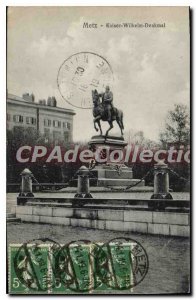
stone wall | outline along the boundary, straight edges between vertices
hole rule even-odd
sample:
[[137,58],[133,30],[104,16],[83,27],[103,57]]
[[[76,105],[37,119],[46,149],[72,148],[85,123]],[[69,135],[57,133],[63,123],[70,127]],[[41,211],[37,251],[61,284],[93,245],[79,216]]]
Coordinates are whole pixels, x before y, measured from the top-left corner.
[[54,205],[50,207],[47,205],[37,205],[15,206],[16,217],[21,219],[24,222],[46,223],[60,225],[73,226],[77,226],[96,229],[102,229],[129,232],[134,232],[150,234],[156,234],[170,236],[174,236],[189,237],[190,233],[190,217],[188,212],[163,212],[144,210],[135,210],[128,208],[119,209],[103,208],[90,208],[86,207],[80,208],[76,208]]

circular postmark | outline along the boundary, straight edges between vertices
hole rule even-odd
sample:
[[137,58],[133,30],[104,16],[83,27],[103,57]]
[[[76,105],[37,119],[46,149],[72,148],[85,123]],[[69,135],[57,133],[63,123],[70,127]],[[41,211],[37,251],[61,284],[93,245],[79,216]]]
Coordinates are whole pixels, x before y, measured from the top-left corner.
[[71,105],[78,108],[89,109],[93,107],[92,98],[92,90],[95,89],[100,93],[104,91],[104,90],[107,85],[112,86],[114,78],[112,69],[108,61],[103,57],[95,53],[89,52],[79,52],[68,57],[62,64],[59,69],[57,78],[57,82],[58,88],[62,97]]
[[63,284],[64,288],[67,288],[75,292],[87,292],[92,291],[99,287],[102,283],[98,276],[96,276],[95,269],[95,263],[97,254],[101,249],[99,245],[92,242],[88,240],[79,240],[77,241],[73,241],[67,244],[62,247],[56,258],[55,268],[59,277],[61,284]]
[[61,245],[53,240],[46,238],[41,239],[35,239],[22,244],[16,251],[13,262],[15,272],[22,285],[26,287],[26,293],[30,290],[38,293],[46,292],[50,293],[55,292],[64,292],[68,290],[75,292],[89,292],[95,290],[127,290],[139,284],[145,277],[148,271],[149,262],[147,254],[142,245],[133,239],[125,238],[119,238],[113,239],[106,243],[93,243],[88,240],[83,240],[73,241],[65,245]]
[[19,248],[14,258],[14,269],[17,276],[20,281],[28,290],[32,290],[36,292],[44,292],[52,289],[55,285],[55,279],[57,276],[56,271],[54,267],[55,262],[55,258],[61,248],[60,244],[52,240],[47,238],[41,239],[35,239],[22,244]]
[[120,290],[126,290],[132,288],[140,283],[145,277],[148,271],[149,263],[147,254],[143,246],[138,242],[132,239],[126,238],[118,238],[110,240],[108,243],[103,244],[97,254],[96,261],[96,272],[100,278],[103,283],[107,286],[113,289]]

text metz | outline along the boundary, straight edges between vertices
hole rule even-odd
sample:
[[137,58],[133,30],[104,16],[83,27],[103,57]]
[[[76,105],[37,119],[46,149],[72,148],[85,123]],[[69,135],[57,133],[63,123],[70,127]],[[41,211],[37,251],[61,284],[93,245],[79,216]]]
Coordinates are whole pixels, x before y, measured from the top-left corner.
[[97,24],[96,23],[92,23],[84,22],[83,24],[83,28],[97,28]]

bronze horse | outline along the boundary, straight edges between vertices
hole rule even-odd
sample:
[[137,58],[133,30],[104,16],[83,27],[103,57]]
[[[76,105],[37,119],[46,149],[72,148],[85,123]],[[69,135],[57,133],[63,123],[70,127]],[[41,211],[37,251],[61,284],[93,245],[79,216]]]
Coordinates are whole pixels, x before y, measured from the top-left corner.
[[[114,107],[112,108],[111,109],[111,120],[109,120],[107,115],[104,109],[104,106],[100,100],[100,96],[96,89],[92,91],[93,105],[93,109],[94,123],[94,127],[96,131],[100,130],[100,134],[102,135],[102,130],[101,126],[100,121],[106,121],[108,122],[110,126],[108,130],[106,132],[105,137],[107,137],[109,132],[113,127],[113,121],[116,121],[121,131],[121,135],[123,135],[123,131],[124,127],[123,122],[123,112]],[[96,126],[96,122],[98,124],[99,130]]]

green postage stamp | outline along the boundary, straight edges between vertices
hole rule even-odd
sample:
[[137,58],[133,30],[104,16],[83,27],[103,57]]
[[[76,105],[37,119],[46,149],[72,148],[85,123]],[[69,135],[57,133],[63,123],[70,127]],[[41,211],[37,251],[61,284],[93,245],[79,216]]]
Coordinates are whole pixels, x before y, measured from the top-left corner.
[[131,293],[131,289],[142,281],[147,273],[148,269],[148,257],[143,247],[134,240],[124,239],[119,238],[104,244],[102,243],[94,244],[88,241],[83,241],[73,242],[67,245],[60,245],[56,243],[43,244],[38,241],[32,241],[28,243],[18,245],[14,244],[9,245],[9,294],[35,294],[78,293],[98,293],[101,291],[129,290]]

